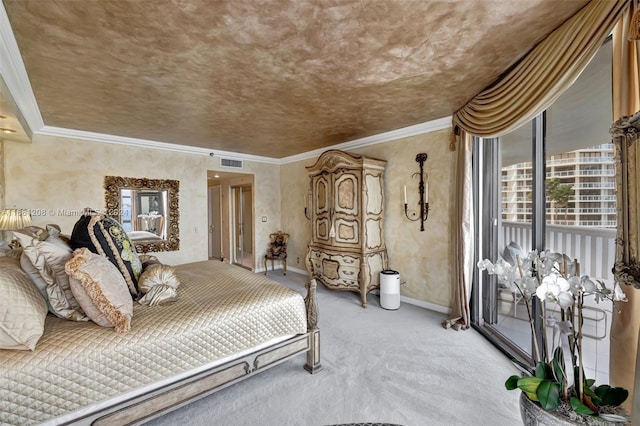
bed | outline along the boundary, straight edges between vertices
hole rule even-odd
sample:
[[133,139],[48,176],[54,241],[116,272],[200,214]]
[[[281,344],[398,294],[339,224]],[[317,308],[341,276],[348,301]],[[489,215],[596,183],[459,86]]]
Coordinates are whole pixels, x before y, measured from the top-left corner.
[[130,329],[125,335],[89,322],[70,321],[47,314],[43,334],[33,351],[19,350],[0,350],[0,424],[128,424],[152,418],[246,378],[299,354],[306,353],[305,369],[312,373],[320,369],[315,280],[309,281],[305,300],[297,292],[252,272],[218,261],[204,261],[174,267],[180,282],[178,302],[160,306],[146,306],[135,303]]

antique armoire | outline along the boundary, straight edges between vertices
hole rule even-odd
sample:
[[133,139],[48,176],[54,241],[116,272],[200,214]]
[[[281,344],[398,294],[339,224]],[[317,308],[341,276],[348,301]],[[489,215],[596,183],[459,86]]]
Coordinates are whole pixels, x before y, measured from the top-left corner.
[[312,237],[308,253],[313,276],[329,289],[354,291],[360,294],[363,308],[367,306],[366,294],[379,287],[379,275],[382,270],[387,268],[388,259],[384,240],[384,170],[386,161],[351,154],[337,150],[330,150],[323,153],[314,165],[307,167],[310,179]]

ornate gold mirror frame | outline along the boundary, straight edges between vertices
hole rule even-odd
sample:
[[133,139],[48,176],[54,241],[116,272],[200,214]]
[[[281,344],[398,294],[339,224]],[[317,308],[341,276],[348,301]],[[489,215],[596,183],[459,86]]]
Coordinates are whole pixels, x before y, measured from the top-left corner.
[[167,230],[165,239],[156,238],[150,239],[134,239],[132,240],[138,253],[156,252],[165,251],[179,251],[179,181],[175,180],[136,178],[113,176],[105,176],[104,184],[105,194],[105,199],[107,211],[113,212],[112,217],[122,224],[122,219],[121,190],[167,191],[167,203],[165,215],[165,219],[167,222]]
[[640,289],[640,258],[639,254],[640,246],[640,111],[631,116],[623,117],[614,123],[610,130],[614,144],[617,208],[616,260],[613,270],[617,283],[631,285]]

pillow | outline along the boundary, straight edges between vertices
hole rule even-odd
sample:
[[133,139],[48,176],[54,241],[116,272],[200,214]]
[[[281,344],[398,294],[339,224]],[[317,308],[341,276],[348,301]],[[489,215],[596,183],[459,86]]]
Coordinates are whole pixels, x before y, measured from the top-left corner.
[[89,318],[97,324],[103,327],[114,327],[117,333],[126,333],[130,328],[131,319],[133,314],[133,304],[127,284],[117,268],[105,257],[91,253],[86,247],[74,251],[73,256],[66,264],[65,269],[70,278],[70,284],[72,292]]
[[22,247],[14,248],[8,246],[6,247],[0,248],[0,257],[9,257],[14,259],[15,260],[19,260],[21,257],[23,252],[23,248]]
[[49,234],[47,230],[43,228],[36,226],[28,226],[17,231],[17,232],[24,234],[25,234],[42,241],[46,240],[49,236]]
[[139,304],[153,306],[166,304],[174,302],[178,300],[176,289],[166,284],[160,284],[152,287],[143,297],[138,300]]
[[141,275],[139,281],[139,287],[141,292],[145,294],[153,287],[157,285],[168,285],[176,290],[180,283],[175,273],[175,269],[172,266],[160,264],[152,264]]
[[[51,313],[61,318],[77,321],[87,321],[88,319],[75,299],[69,285],[69,279],[65,271],[65,263],[71,258],[72,254],[71,248],[58,238],[50,237],[42,241],[28,233],[15,230],[14,235],[18,238],[23,247],[23,256],[27,258],[20,262],[40,292],[46,295],[46,299]],[[32,269],[27,261],[31,263]],[[33,269],[37,271],[36,275]]]
[[149,266],[157,264],[161,264],[161,263],[156,256],[147,254],[139,254],[139,260],[141,261],[142,265],[142,269],[143,273]]
[[110,217],[94,213],[83,215],[77,222],[74,227],[71,238],[71,245],[72,249],[87,248],[92,252],[108,258],[118,269],[123,276],[128,286],[130,294],[135,298],[140,294],[137,284],[139,276],[142,271],[142,266],[134,247],[126,232],[116,220]]
[[0,302],[0,349],[25,350],[34,350],[37,343],[44,331],[44,324],[47,313],[47,306],[45,301],[31,282],[25,272],[21,270],[19,262],[15,259],[1,256],[0,261]]

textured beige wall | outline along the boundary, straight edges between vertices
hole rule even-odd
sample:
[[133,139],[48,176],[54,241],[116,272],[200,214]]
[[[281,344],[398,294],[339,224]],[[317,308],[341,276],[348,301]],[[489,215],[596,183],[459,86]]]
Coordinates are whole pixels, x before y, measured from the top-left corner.
[[4,153],[6,149],[4,148],[5,144],[4,140],[0,136],[0,209],[5,209],[5,157]]
[[[180,250],[175,252],[163,252],[157,254],[161,261],[171,264],[177,264],[207,259],[208,253],[208,235],[207,170],[219,170],[219,161],[216,157],[118,145],[47,136],[35,135],[31,145],[5,141],[6,205],[32,209],[34,225],[58,223],[66,233],[70,233],[78,217],[58,214],[58,210],[81,210],[85,207],[104,208],[103,180],[105,175],[180,180]],[[280,215],[279,190],[279,165],[245,162],[244,173],[255,173],[255,216],[268,215],[271,221],[264,224],[258,221],[255,227],[255,243],[258,250],[265,246],[271,227],[278,227]]]
[[288,163],[281,166],[280,174],[282,185],[281,193],[283,230],[290,235],[287,248],[288,256],[287,255],[288,266],[306,271],[306,267],[304,262],[307,246],[311,239],[311,226],[310,221],[305,218],[304,210],[306,197],[309,191],[309,180],[304,166],[315,164],[315,160],[307,160],[302,162]]
[[[453,266],[452,225],[453,203],[455,191],[454,184],[455,153],[448,151],[448,129],[349,151],[388,161],[385,172],[385,237],[389,258],[389,267],[400,272],[402,281],[407,281],[401,289],[401,295],[449,308],[452,294]],[[282,221],[288,228],[296,230],[290,245],[289,258],[292,265],[297,257],[301,258],[301,268],[307,245],[310,240],[310,222],[304,218],[304,196],[308,190],[308,179],[305,167],[316,162],[312,159],[283,165],[281,169],[282,181]],[[408,203],[418,206],[418,179],[410,176],[420,170],[415,158],[419,152],[425,152],[429,156],[424,169],[428,173],[430,212],[424,232],[420,232],[419,222],[411,222],[406,219],[402,210],[403,186],[407,185]]]

